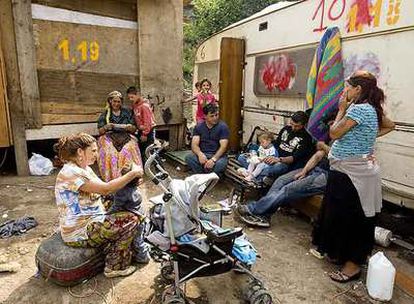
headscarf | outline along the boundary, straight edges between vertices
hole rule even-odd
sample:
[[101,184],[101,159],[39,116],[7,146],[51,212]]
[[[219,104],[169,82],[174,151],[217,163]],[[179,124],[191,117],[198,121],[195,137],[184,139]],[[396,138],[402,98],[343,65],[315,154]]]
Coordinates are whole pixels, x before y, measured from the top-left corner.
[[121,102],[123,98],[121,93],[120,92],[115,90],[109,93],[107,98],[106,111],[107,112],[106,117],[106,123],[108,124],[110,123],[111,109],[110,101],[114,99],[115,98],[120,98],[121,100]]

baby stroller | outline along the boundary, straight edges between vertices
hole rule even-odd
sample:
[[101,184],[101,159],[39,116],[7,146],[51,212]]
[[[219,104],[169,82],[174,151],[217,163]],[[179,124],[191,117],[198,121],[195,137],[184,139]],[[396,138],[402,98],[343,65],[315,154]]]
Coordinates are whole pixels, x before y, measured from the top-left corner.
[[145,172],[155,184],[163,189],[163,193],[154,203],[154,198],[150,199],[154,204],[150,211],[150,227],[147,232],[146,241],[154,247],[152,256],[162,260],[161,269],[161,277],[173,284],[163,292],[162,304],[173,304],[186,303],[184,294],[181,288],[184,282],[196,277],[212,276],[234,270],[247,274],[249,278],[249,284],[245,295],[248,303],[261,304],[268,304],[273,303],[271,296],[264,287],[263,283],[252,273],[248,267],[236,258],[232,251],[236,237],[237,238],[243,235],[242,228],[223,229],[200,219],[200,213],[199,202],[205,193],[214,187],[219,178],[215,173],[194,175],[182,180],[172,179],[161,163],[159,155],[163,148],[154,144],[146,149],[149,156],[145,164]]

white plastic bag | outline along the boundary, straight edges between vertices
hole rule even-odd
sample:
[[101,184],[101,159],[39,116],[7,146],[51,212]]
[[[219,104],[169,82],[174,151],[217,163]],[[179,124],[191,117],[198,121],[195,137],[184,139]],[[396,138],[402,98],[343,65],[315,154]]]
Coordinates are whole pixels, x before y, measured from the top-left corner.
[[54,169],[52,161],[45,157],[39,154],[33,153],[31,158],[29,160],[29,164],[30,174],[33,175],[39,176],[40,175],[50,175],[50,174],[53,170]]

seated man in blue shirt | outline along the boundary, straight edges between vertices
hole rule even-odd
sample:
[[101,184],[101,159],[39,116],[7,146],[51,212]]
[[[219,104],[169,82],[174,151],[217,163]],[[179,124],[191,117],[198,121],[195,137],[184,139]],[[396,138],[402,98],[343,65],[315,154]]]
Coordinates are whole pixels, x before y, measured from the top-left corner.
[[195,127],[191,144],[192,153],[186,156],[186,163],[194,173],[205,173],[214,172],[220,176],[225,171],[228,161],[226,153],[228,144],[229,132],[229,128],[223,121],[219,120],[219,116],[218,107],[213,104],[207,104],[203,109],[205,116],[205,121],[200,123]]

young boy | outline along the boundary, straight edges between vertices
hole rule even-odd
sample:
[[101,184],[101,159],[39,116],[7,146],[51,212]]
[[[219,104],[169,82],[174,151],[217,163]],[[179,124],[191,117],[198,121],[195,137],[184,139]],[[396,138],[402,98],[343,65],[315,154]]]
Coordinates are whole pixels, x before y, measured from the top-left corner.
[[145,157],[145,149],[154,142],[155,136],[155,132],[154,128],[156,125],[154,115],[152,110],[150,106],[138,93],[137,88],[132,86],[127,89],[127,94],[128,98],[132,103],[132,109],[134,114],[134,118],[137,126],[137,134],[141,156],[144,161]]

